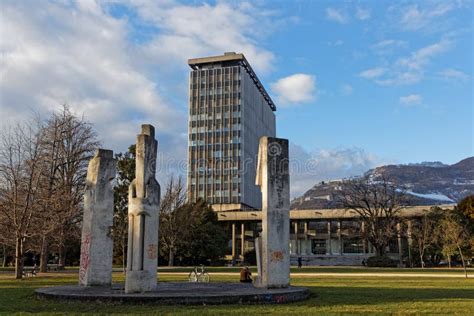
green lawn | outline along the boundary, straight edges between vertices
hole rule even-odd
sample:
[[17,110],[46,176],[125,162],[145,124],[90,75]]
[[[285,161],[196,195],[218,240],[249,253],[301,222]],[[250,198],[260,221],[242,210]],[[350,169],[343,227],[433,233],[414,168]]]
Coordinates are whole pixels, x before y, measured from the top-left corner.
[[[385,272],[396,273],[446,273],[463,274],[464,272],[461,267],[449,269],[447,268],[427,268],[423,269],[419,268],[371,268],[359,266],[350,267],[346,266],[311,266],[299,269],[295,267],[290,268],[292,273],[381,273]],[[241,268],[239,267],[206,267],[207,272],[239,272]],[[190,272],[193,267],[159,267],[159,272]],[[14,271],[14,267],[0,267],[0,272],[5,271]],[[68,265],[65,269],[69,271],[78,271],[80,267],[69,267]],[[474,274],[474,268],[468,268],[468,273]],[[251,267],[252,271],[256,272],[256,267]],[[122,269],[118,266],[114,266],[114,269]]]
[[[34,288],[78,282],[76,273],[50,274],[22,280],[14,280],[11,273],[1,272],[0,277],[0,314],[29,313],[61,314],[70,312],[77,313],[99,313],[194,314],[220,314],[227,313],[236,315],[261,313],[272,314],[317,314],[340,313],[396,313],[457,314],[466,315],[474,313],[474,279],[453,278],[373,277],[350,276],[346,277],[331,276],[317,277],[292,277],[292,284],[309,287],[313,295],[307,301],[283,305],[237,305],[215,306],[190,306],[127,305],[117,304],[56,302],[51,300],[37,299],[34,294]],[[185,281],[186,275],[167,275],[159,277],[161,281]],[[236,281],[236,276],[214,276],[212,281]],[[123,281],[123,274],[114,272],[114,281]]]

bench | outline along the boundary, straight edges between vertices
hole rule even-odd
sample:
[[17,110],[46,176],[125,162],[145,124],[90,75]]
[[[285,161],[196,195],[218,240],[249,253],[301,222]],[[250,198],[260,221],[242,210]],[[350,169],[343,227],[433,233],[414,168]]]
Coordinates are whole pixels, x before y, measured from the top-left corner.
[[64,270],[64,265],[54,264],[48,264],[47,267],[47,271],[59,271]]
[[34,268],[24,268],[23,271],[23,277],[35,277],[37,275],[36,268],[37,267],[32,267]]

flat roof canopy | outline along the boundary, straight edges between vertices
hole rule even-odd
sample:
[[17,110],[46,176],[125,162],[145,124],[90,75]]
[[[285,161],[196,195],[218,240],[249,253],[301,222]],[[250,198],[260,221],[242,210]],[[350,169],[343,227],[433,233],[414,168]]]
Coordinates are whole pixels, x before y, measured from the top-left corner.
[[197,69],[196,65],[207,64],[218,63],[228,61],[232,61],[245,60],[245,58],[243,54],[239,53],[226,53],[223,55],[206,57],[198,58],[193,58],[188,60],[188,65],[193,69]]
[[239,63],[247,72],[250,76],[254,82],[256,86],[261,93],[267,103],[270,107],[272,111],[276,111],[276,107],[273,101],[263,86],[255,73],[243,54],[242,53],[228,52],[223,55],[206,57],[198,58],[193,58],[188,60],[188,64],[193,70],[197,70],[201,68],[201,66],[207,65],[218,64],[235,61]]

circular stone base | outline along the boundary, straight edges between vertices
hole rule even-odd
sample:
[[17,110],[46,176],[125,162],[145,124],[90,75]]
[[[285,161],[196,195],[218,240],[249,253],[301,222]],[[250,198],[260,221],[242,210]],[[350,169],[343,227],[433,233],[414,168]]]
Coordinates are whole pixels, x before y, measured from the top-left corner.
[[114,285],[111,287],[84,287],[76,285],[60,286],[44,288],[40,288],[35,291],[39,297],[65,300],[123,302],[128,303],[142,303],[149,302],[161,304],[264,304],[275,304],[293,302],[303,300],[309,297],[310,293],[308,289],[299,287],[292,287],[277,289],[263,289],[255,288],[252,284],[238,283],[197,283],[175,282],[159,282],[156,290],[152,292],[128,294],[124,292],[123,285]]

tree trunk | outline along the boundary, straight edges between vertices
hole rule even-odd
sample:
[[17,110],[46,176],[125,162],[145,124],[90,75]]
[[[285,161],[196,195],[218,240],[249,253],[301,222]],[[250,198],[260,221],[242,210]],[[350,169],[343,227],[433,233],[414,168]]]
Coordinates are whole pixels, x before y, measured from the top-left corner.
[[121,244],[122,250],[122,264],[123,272],[125,275],[126,271],[126,264],[127,256],[126,245],[126,241],[123,237],[122,240],[122,246]]
[[59,250],[58,269],[61,269],[65,267],[65,263],[66,253],[64,244],[61,242],[59,245]]
[[16,238],[15,249],[15,278],[18,279],[22,279],[23,273],[23,264],[22,255],[23,257],[22,250],[22,240],[21,236]]
[[421,268],[424,269],[425,267],[425,261],[423,261],[423,255],[425,251],[424,251],[423,247],[418,247],[418,251],[420,252],[420,256]]
[[385,255],[385,250],[384,252],[385,248],[384,250],[385,247],[382,245],[378,245],[374,248],[376,249],[376,254],[377,256],[381,256]]
[[169,257],[168,266],[171,267],[174,265],[174,250],[171,248],[169,252]]
[[466,267],[462,251],[460,247],[458,245],[458,250],[460,254],[462,262],[465,275],[466,278],[468,278]]
[[49,254],[49,248],[48,239],[46,235],[44,236],[43,237],[41,250],[40,259],[40,267],[39,271],[43,273],[47,272],[47,265]]
[[7,259],[7,253],[5,244],[2,244],[3,250],[3,258],[2,267],[6,267],[7,261],[6,263]]
[[451,268],[451,257],[452,256],[448,255],[448,266],[450,270]]

